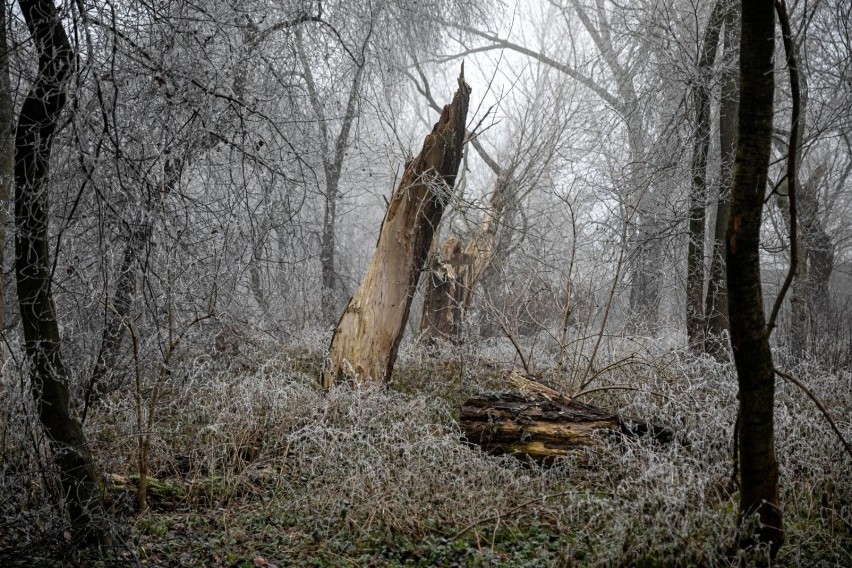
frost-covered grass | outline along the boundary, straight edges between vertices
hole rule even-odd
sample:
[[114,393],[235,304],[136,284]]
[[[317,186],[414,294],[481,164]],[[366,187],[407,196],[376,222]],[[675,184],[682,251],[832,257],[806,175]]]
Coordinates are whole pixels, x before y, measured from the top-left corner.
[[[574,457],[546,470],[524,465],[510,458],[494,458],[462,443],[454,419],[460,401],[471,393],[500,387],[500,370],[513,357],[492,347],[455,349],[431,358],[410,348],[402,353],[392,389],[338,387],[326,394],[317,388],[314,376],[322,362],[318,339],[287,349],[254,349],[234,359],[193,358],[168,380],[155,421],[151,461],[153,477],[175,490],[152,496],[152,510],[141,516],[134,514],[130,496],[118,493],[111,502],[127,546],[147,565],[239,566],[267,562],[280,566],[448,565],[567,566],[737,565],[740,560],[727,554],[735,536],[737,493],[730,483],[732,430],[735,415],[736,383],[732,367],[706,358],[698,359],[664,345],[645,345],[640,356],[601,375],[594,386],[627,385],[638,390],[599,390],[585,400],[667,425],[676,431],[680,441],[661,448],[650,441],[608,441],[606,450]],[[778,558],[779,565],[852,565],[852,463],[811,401],[793,386],[779,382],[775,424],[788,540]],[[7,372],[2,392],[6,431],[0,487],[0,551],[25,563],[62,550],[63,520],[50,506],[57,490],[47,462],[43,438],[24,413],[31,411],[19,378]],[[118,393],[94,409],[86,427],[99,464],[110,473],[131,477],[136,467],[135,409],[132,396]],[[831,411],[845,435],[852,438],[852,378],[848,372],[830,375],[805,364],[789,370],[810,386]],[[609,348],[599,368],[634,353]]]

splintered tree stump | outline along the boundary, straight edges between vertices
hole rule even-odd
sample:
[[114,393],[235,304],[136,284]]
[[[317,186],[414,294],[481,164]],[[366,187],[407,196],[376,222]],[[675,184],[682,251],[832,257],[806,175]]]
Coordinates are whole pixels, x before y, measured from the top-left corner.
[[351,380],[357,383],[386,383],[390,380],[399,345],[404,333],[412,301],[425,263],[431,250],[434,233],[441,220],[445,204],[451,196],[464,150],[466,120],[470,97],[470,87],[464,82],[463,67],[452,103],[445,106],[431,133],[426,136],[421,153],[407,164],[400,183],[390,200],[380,232],[377,246],[361,284],[342,315],[332,338],[327,367],[323,375],[323,387],[327,389],[337,382]]
[[469,399],[462,404],[459,424],[469,442],[480,446],[487,452],[495,455],[510,454],[520,458],[546,463],[587,448],[599,447],[602,443],[602,434],[616,433],[633,437],[650,435],[663,444],[673,440],[672,430],[637,419],[627,418],[600,408],[573,400],[551,388],[513,372],[507,377],[520,391],[478,396]]

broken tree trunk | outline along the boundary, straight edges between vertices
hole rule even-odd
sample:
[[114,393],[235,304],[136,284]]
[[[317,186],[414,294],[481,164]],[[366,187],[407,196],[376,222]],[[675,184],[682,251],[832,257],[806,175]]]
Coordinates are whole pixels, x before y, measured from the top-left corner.
[[340,319],[331,342],[328,366],[323,376],[323,388],[330,388],[337,380],[348,379],[358,382],[387,382],[390,378],[397,351],[409,313],[413,295],[432,244],[434,232],[442,216],[446,200],[451,195],[463,151],[466,118],[471,88],[464,82],[463,68],[452,103],[444,107],[440,119],[426,138],[420,154],[407,164],[401,181],[391,200],[381,229],[377,246],[364,278]]
[[439,254],[434,255],[426,277],[424,299],[420,325],[421,335],[420,341],[426,345],[435,345],[438,340],[446,340],[456,343],[461,334],[461,325],[463,317],[463,305],[467,295],[463,275],[464,269],[469,260],[463,251],[460,241],[451,235],[445,242]]
[[618,433],[630,436],[653,435],[658,442],[667,443],[673,439],[672,430],[640,420],[621,417],[616,413],[570,399],[554,389],[524,377],[517,372],[510,372],[506,379],[519,390],[515,392],[478,396],[469,399],[462,404],[459,424],[468,441],[482,447],[486,452],[497,455],[510,454],[518,458],[547,463],[583,449],[599,446],[603,439],[600,433]]
[[429,272],[424,297],[424,302],[420,326],[422,343],[433,346],[439,339],[459,343],[464,318],[473,298],[474,288],[493,260],[499,222],[515,187],[510,173],[500,171],[498,174],[488,207],[478,225],[477,230],[464,248],[456,237],[450,236],[443,246],[440,257],[436,255]]

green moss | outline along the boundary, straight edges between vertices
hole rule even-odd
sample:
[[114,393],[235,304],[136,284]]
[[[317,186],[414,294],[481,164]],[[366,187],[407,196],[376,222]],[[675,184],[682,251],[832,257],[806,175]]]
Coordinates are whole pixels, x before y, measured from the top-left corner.
[[139,533],[161,538],[166,536],[169,532],[168,519],[167,517],[144,517],[139,520],[136,526]]
[[[166,500],[170,501],[179,500],[184,500],[188,493],[185,485],[179,482],[171,480],[160,480],[150,476],[146,477],[148,497],[149,501],[158,500]],[[139,475],[132,475],[128,477],[132,485],[132,490],[137,491],[139,482]]]

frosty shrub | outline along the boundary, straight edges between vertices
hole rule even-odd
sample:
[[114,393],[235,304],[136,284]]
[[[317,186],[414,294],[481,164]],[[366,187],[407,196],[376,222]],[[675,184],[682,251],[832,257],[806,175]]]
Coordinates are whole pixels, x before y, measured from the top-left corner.
[[[509,565],[736,565],[740,560],[727,555],[736,529],[737,493],[731,482],[731,452],[736,405],[736,383],[732,367],[707,358],[696,359],[664,346],[647,346],[641,356],[602,375],[596,386],[629,384],[633,388],[592,392],[585,401],[670,426],[678,441],[663,447],[649,440],[607,440],[603,449],[573,456],[546,470],[505,457],[491,457],[464,443],[455,422],[460,392],[499,388],[499,366],[484,357],[451,350],[436,357],[420,356],[414,348],[404,351],[392,389],[337,387],[325,394],[315,382],[322,355],[304,346],[286,351],[257,348],[240,366],[210,358],[186,362],[185,373],[171,375],[162,395],[152,437],[151,474],[159,483],[180,488],[152,498],[152,510],[133,524],[132,501],[114,489],[113,508],[129,529],[134,552],[156,565],[174,557],[189,565],[227,565],[259,555],[278,565],[496,564]],[[813,404],[794,386],[779,382],[776,426],[788,538],[778,560],[783,565],[842,565],[852,563],[852,483],[847,473],[851,462]],[[49,504],[55,496],[55,481],[18,375],[5,374],[2,393],[4,423],[3,472],[0,482],[5,548],[37,555],[64,525]],[[92,410],[87,426],[98,463],[110,474],[132,478],[135,473],[134,408],[131,398],[117,393]],[[829,375],[810,365],[791,369],[821,397],[846,435],[851,437],[852,391],[848,372]],[[622,360],[632,353],[612,351],[606,356]]]

